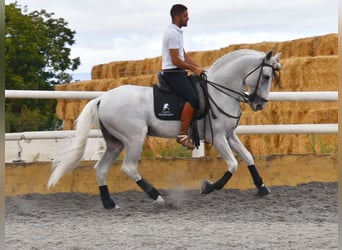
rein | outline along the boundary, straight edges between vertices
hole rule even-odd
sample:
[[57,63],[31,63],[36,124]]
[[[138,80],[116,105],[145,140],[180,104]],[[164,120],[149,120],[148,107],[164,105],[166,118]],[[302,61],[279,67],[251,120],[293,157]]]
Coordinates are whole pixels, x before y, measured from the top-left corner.
[[[243,93],[238,92],[232,89],[231,89],[219,84],[205,79],[206,82],[214,88],[224,94],[230,96],[235,99],[242,102],[248,102],[249,96],[249,95],[243,92]],[[239,99],[234,96],[230,94],[233,93],[236,94],[241,98]],[[225,90],[228,91],[230,91],[228,92],[225,92]]]
[[[207,75],[203,72],[199,77],[201,82],[205,82],[201,84],[206,84],[211,86],[218,91],[237,100],[237,101],[246,103],[249,101],[253,101],[257,97],[266,102],[269,101],[257,95],[257,91],[259,87],[262,74],[263,67],[271,67],[273,71],[272,77],[276,77],[276,80],[279,81],[279,76],[275,72],[277,69],[279,72],[280,68],[276,69],[273,65],[266,63],[264,58],[261,64],[260,64],[255,67],[244,76],[243,80],[243,84],[246,85],[245,80],[252,74],[259,69],[261,69],[258,77],[257,84],[255,90],[253,94],[249,95],[244,92],[241,93],[232,89],[212,81],[207,80]],[[207,88],[203,88],[207,90],[204,94],[207,99],[208,108],[208,112],[211,112],[211,116],[208,116],[209,121],[209,125],[212,138],[213,138],[212,119],[218,119],[213,110],[211,106],[211,102],[215,106],[218,111],[228,117],[235,119],[239,121],[242,113],[240,109],[239,115],[235,116],[227,113],[216,103],[209,93]],[[199,137],[193,137],[197,148],[199,144]],[[206,130],[204,125],[204,135]],[[233,95],[239,96],[237,97]],[[238,125],[238,121],[236,125]],[[206,122],[203,123],[206,124]]]
[[[247,84],[245,82],[248,77],[252,74],[259,69],[261,69],[258,78],[254,93],[253,93],[249,95],[244,92],[241,93],[232,89],[212,81],[207,80],[207,77],[205,73],[202,73],[200,76],[201,80],[205,81],[208,85],[212,86],[212,87],[220,92],[237,100],[241,102],[246,103],[249,101],[253,101],[257,97],[266,102],[268,102],[269,101],[257,95],[257,91],[260,85],[261,75],[262,77],[262,71],[263,67],[271,67],[273,71],[273,76],[271,77],[275,76],[278,80],[279,76],[275,73],[276,70],[273,65],[266,63],[264,58],[261,64],[258,65],[251,70],[245,75],[243,79],[243,85]],[[207,96],[212,103],[217,109],[220,112],[226,116],[232,118],[236,119],[240,119],[241,115],[241,113],[237,116],[231,115],[227,113],[221,108],[218,105],[209,94],[207,92]],[[218,117],[213,113],[212,109],[209,103],[209,110],[210,110],[215,120]],[[233,94],[240,96],[238,97],[234,96]]]
[[[269,77],[272,77],[271,81],[275,78],[277,85],[280,81],[280,72],[277,76],[276,71],[280,71],[282,67],[279,61],[272,65],[266,62],[266,58],[270,56],[266,56],[261,63],[252,68],[242,79],[243,86],[247,85],[245,80],[255,72],[260,69],[260,70],[254,92],[251,94],[247,94],[242,91],[242,93],[235,90],[214,82],[207,79],[207,75],[203,71],[198,77],[199,83],[203,90],[204,97],[206,104],[206,111],[208,115],[205,115],[204,120],[204,138],[206,138],[206,119],[208,119],[209,127],[211,133],[212,143],[213,146],[214,134],[212,123],[212,119],[217,119],[217,117],[213,110],[212,105],[222,114],[230,118],[236,119],[236,127],[238,126],[240,118],[242,114],[240,106],[239,115],[231,115],[226,112],[217,104],[213,98],[209,93],[208,89],[208,85],[227,96],[229,96],[237,101],[246,103],[249,102],[253,102],[257,98],[265,102],[269,101],[257,94],[258,90],[260,86],[261,78],[263,75],[263,67],[272,67],[272,76],[264,76],[265,80],[269,80]],[[200,141],[198,133],[197,122],[193,121],[191,124],[191,131],[190,136],[194,143],[194,144],[197,149],[200,144]]]

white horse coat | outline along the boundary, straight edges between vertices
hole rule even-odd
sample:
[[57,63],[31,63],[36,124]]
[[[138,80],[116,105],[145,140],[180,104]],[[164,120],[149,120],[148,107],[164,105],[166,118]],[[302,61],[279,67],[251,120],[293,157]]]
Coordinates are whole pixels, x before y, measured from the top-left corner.
[[[165,121],[157,119],[154,113],[152,88],[132,85],[124,85],[111,90],[92,100],[86,105],[77,120],[76,134],[72,146],[59,154],[53,162],[53,171],[48,183],[49,187],[54,186],[65,173],[77,167],[83,155],[89,131],[95,123],[100,127],[107,145],[105,153],[95,166],[97,178],[102,200],[110,200],[108,191],[106,178],[109,169],[120,153],[124,149],[125,155],[121,170],[140,186],[152,199],[163,202],[162,198],[156,189],[140,176],[138,169],[138,163],[146,136],[154,136],[172,138],[176,138],[180,128],[180,121]],[[209,84],[208,91],[212,99],[224,113],[220,112],[215,105],[211,105],[217,119],[212,119],[212,135],[209,128],[209,119],[202,119],[199,123],[199,131],[201,139],[213,144],[227,164],[228,172],[232,175],[237,169],[238,163],[233,154],[233,150],[239,154],[248,166],[254,166],[254,160],[251,154],[240,141],[235,132],[241,113],[240,103],[242,94],[247,90],[250,97],[248,102],[251,108],[255,111],[264,109],[271,86],[275,70],[280,70],[279,53],[272,57],[272,51],[267,54],[252,50],[239,50],[225,55],[216,61],[209,69],[206,74],[209,83],[218,83],[221,90],[225,87],[233,91],[221,91]],[[214,184],[206,180],[205,185]],[[107,209],[115,206],[113,202],[112,207],[104,205]],[[226,114],[236,117],[228,117]]]

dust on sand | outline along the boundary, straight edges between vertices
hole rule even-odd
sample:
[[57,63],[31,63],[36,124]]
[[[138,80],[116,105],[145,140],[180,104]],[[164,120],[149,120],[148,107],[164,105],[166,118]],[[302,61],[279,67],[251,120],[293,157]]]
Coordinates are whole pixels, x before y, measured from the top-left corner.
[[338,225],[337,212],[338,208],[337,195],[337,183],[309,183],[292,187],[288,186],[272,187],[272,194],[264,198],[255,197],[256,190],[243,191],[231,189],[226,189],[204,196],[199,194],[199,190],[160,190],[167,203],[166,208],[159,208],[153,205],[150,199],[143,193],[132,191],[111,195],[120,206],[120,209],[110,210],[103,209],[99,196],[76,193],[60,193],[47,195],[33,194],[6,198],[6,249],[68,249],[72,250],[85,249],[222,249],[337,249]]

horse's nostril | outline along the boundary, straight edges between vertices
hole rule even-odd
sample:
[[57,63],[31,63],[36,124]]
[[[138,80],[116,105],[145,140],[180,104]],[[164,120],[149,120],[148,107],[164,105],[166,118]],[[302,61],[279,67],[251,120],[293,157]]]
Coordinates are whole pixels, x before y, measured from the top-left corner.
[[258,111],[263,109],[263,105],[259,104],[256,105],[256,110],[258,110]]

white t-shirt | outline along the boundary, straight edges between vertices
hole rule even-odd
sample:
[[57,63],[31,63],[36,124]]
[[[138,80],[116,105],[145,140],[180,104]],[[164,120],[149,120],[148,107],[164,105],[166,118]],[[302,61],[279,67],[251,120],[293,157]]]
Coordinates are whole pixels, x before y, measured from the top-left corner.
[[173,69],[178,67],[172,64],[171,56],[169,50],[170,49],[178,49],[179,51],[179,58],[184,61],[184,57],[183,36],[183,31],[179,27],[174,24],[171,24],[167,29],[164,34],[162,45],[162,69]]

